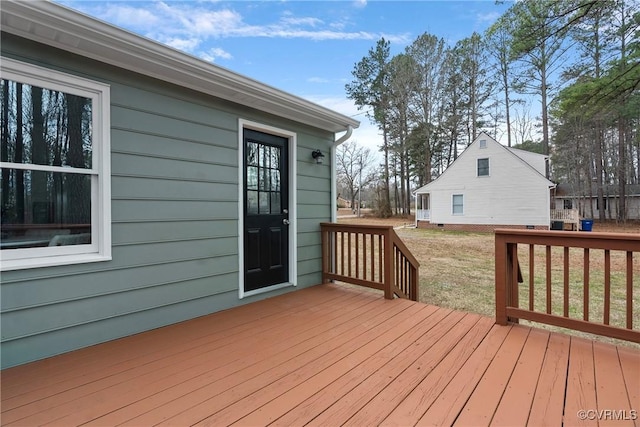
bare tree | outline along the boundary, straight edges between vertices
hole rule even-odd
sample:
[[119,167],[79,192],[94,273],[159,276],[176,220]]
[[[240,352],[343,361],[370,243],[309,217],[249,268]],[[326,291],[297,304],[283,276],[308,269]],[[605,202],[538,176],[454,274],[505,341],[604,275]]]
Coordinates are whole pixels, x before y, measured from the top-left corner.
[[374,157],[370,149],[359,145],[357,142],[352,140],[344,143],[337,148],[336,155],[336,167],[338,182],[346,189],[347,195],[350,199],[352,208],[356,206],[355,201],[360,191],[375,179],[375,175],[373,166],[374,162]]

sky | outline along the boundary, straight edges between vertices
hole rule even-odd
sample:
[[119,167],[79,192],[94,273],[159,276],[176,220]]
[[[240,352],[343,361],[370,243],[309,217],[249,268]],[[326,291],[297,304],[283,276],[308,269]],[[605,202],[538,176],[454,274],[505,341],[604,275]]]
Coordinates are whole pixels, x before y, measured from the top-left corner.
[[370,123],[364,111],[360,110],[346,96],[345,85],[351,82],[354,67],[382,37],[391,41],[391,55],[399,54],[420,35],[429,33],[442,38],[452,46],[459,40],[486,29],[509,7],[509,2],[457,0],[390,1],[360,0],[306,1],[233,1],[195,0],[189,1],[55,0],[59,3],[261,82],[301,97],[361,121],[361,127],[355,130],[351,139],[375,151],[383,142],[376,126]]

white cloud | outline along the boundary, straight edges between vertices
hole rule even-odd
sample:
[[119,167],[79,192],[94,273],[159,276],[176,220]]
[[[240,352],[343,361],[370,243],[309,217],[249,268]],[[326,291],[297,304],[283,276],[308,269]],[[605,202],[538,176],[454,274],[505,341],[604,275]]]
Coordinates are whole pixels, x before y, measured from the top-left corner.
[[502,14],[501,12],[497,11],[493,12],[487,13],[478,13],[476,16],[476,22],[481,23],[487,23],[491,24],[497,20]]
[[366,7],[367,3],[367,0],[354,0],[354,6],[359,8],[363,8]]
[[102,19],[120,26],[130,28],[134,28],[135,30],[145,32],[155,28],[164,18],[156,14],[152,10],[120,4],[108,4],[104,10],[97,15]]
[[197,47],[200,44],[201,40],[197,38],[190,38],[170,37],[165,39],[160,39],[161,42],[176,49],[186,52],[193,52]]
[[198,56],[207,61],[211,62],[215,62],[215,60],[219,58],[226,59],[232,59],[233,57],[231,54],[220,48],[213,48],[206,52],[201,52]]
[[279,20],[282,24],[296,26],[304,26],[315,27],[323,24],[323,21],[320,19],[312,17],[295,17],[288,14]]
[[[344,31],[344,24],[335,22],[327,23],[316,17],[297,17],[288,11],[277,22],[254,25],[247,23],[239,12],[213,3],[194,2],[178,3],[156,1],[138,6],[134,3],[127,5],[112,3],[72,2],[71,5],[101,19],[145,34],[149,37],[171,43],[172,46],[192,50],[196,48],[193,43],[197,40],[201,43],[210,38],[256,37],[271,38],[297,38],[317,41],[324,40],[378,40],[381,36],[392,42],[406,43],[411,40],[407,34],[384,34],[362,31]],[[361,6],[367,1],[357,1]]]
[[329,83],[330,80],[326,79],[327,78],[315,77],[311,77],[306,80],[310,83]]

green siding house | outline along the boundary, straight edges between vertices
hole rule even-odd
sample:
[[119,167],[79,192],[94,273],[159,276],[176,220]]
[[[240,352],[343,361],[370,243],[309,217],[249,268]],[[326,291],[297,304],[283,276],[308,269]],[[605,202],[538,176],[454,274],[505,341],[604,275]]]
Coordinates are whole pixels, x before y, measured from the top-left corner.
[[[50,2],[3,1],[1,9],[1,104],[2,115],[1,192],[1,359],[6,368],[321,283],[320,223],[335,219],[334,148],[348,137],[359,122],[338,113],[61,6]],[[318,164],[311,153],[318,150],[325,155],[324,163]]]

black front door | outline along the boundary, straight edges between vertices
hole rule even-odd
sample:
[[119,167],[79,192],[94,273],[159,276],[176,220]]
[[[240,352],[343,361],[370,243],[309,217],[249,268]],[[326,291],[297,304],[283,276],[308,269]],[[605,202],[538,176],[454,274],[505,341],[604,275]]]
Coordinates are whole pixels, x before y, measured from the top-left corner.
[[288,231],[289,218],[288,213],[288,138],[245,129],[244,134],[244,259],[244,291],[254,290],[288,281],[289,238]]

